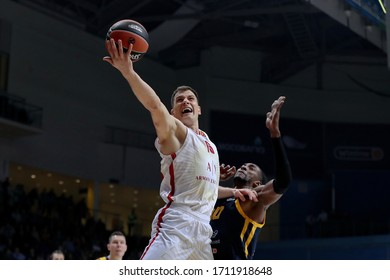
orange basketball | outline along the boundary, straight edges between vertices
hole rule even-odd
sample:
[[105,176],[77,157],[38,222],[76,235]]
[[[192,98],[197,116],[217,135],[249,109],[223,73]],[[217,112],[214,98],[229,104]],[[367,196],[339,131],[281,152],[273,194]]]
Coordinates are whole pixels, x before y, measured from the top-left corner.
[[125,19],[117,22],[112,25],[109,29],[107,33],[106,39],[108,40],[111,38],[117,42],[119,39],[122,40],[123,47],[126,52],[131,44],[133,44],[133,48],[131,54],[131,58],[133,62],[140,60],[146,53],[149,47],[149,36],[147,31],[142,24],[136,21],[129,19]]

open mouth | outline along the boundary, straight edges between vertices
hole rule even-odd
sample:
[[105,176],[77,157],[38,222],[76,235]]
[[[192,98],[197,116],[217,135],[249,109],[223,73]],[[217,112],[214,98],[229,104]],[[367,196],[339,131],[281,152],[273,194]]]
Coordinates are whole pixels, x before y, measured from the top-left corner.
[[187,107],[188,108],[184,108],[182,111],[182,114],[192,113],[193,111],[191,108]]

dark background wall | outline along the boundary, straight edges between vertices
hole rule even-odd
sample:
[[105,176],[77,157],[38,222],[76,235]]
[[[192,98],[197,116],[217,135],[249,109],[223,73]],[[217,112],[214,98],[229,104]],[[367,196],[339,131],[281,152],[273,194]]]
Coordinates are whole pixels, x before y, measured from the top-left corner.
[[[388,216],[388,189],[390,102],[390,78],[385,55],[379,58],[368,55],[352,56],[348,52],[334,56],[330,54],[315,63],[309,64],[278,84],[261,81],[262,72],[267,70],[263,49],[241,49],[220,43],[201,50],[198,63],[180,68],[171,67],[147,56],[135,65],[136,69],[158,92],[167,105],[171,92],[178,84],[188,84],[200,91],[202,111],[201,127],[210,134],[219,148],[222,163],[238,165],[245,161],[258,162],[271,177],[273,173],[272,156],[264,121],[272,101],[282,94],[288,97],[282,112],[281,127],[293,171],[294,181],[288,193],[271,211],[266,235],[269,240],[308,238],[306,222],[309,215],[317,216],[324,209],[329,219],[348,220],[348,228],[342,229],[328,224],[326,230],[312,229],[318,234],[360,235],[364,233],[377,233],[390,232],[385,226]],[[124,184],[157,190],[159,185],[159,159],[157,153],[146,146],[152,146],[154,132],[149,115],[134,97],[124,79],[110,66],[101,61],[106,52],[104,46],[104,36],[98,37],[46,14],[9,0],[0,1],[1,51],[7,53],[7,83],[4,94],[17,96],[43,109],[41,129],[23,137],[0,136],[0,179],[7,177],[7,162],[15,162],[97,182],[107,182],[113,178]],[[123,142],[107,142],[107,127],[115,127],[134,132]],[[143,134],[151,136],[144,141]]]

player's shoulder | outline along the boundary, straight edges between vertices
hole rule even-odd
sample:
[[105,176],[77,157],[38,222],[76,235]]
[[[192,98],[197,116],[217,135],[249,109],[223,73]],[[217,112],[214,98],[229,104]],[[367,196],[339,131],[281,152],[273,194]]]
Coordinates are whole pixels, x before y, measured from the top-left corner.
[[105,256],[101,257],[100,257],[95,260],[107,260],[109,259]]

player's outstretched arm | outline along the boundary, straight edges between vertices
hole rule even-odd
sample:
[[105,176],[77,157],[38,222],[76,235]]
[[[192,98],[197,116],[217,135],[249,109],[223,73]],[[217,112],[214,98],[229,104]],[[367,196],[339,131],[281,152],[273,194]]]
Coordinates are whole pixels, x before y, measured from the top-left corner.
[[105,56],[103,60],[109,63],[120,72],[127,81],[131,88],[134,94],[143,106],[150,112],[160,143],[165,143],[170,142],[166,145],[173,145],[174,147],[167,149],[175,151],[179,148],[174,146],[180,145],[176,138],[178,129],[181,130],[181,134],[185,134],[185,127],[178,122],[176,122],[174,117],[169,112],[165,105],[161,101],[159,97],[156,93],[133,69],[133,62],[128,54],[131,53],[133,45],[131,43],[127,52],[124,51],[122,41],[118,39],[118,44],[112,39],[106,41],[106,46],[109,56]]

